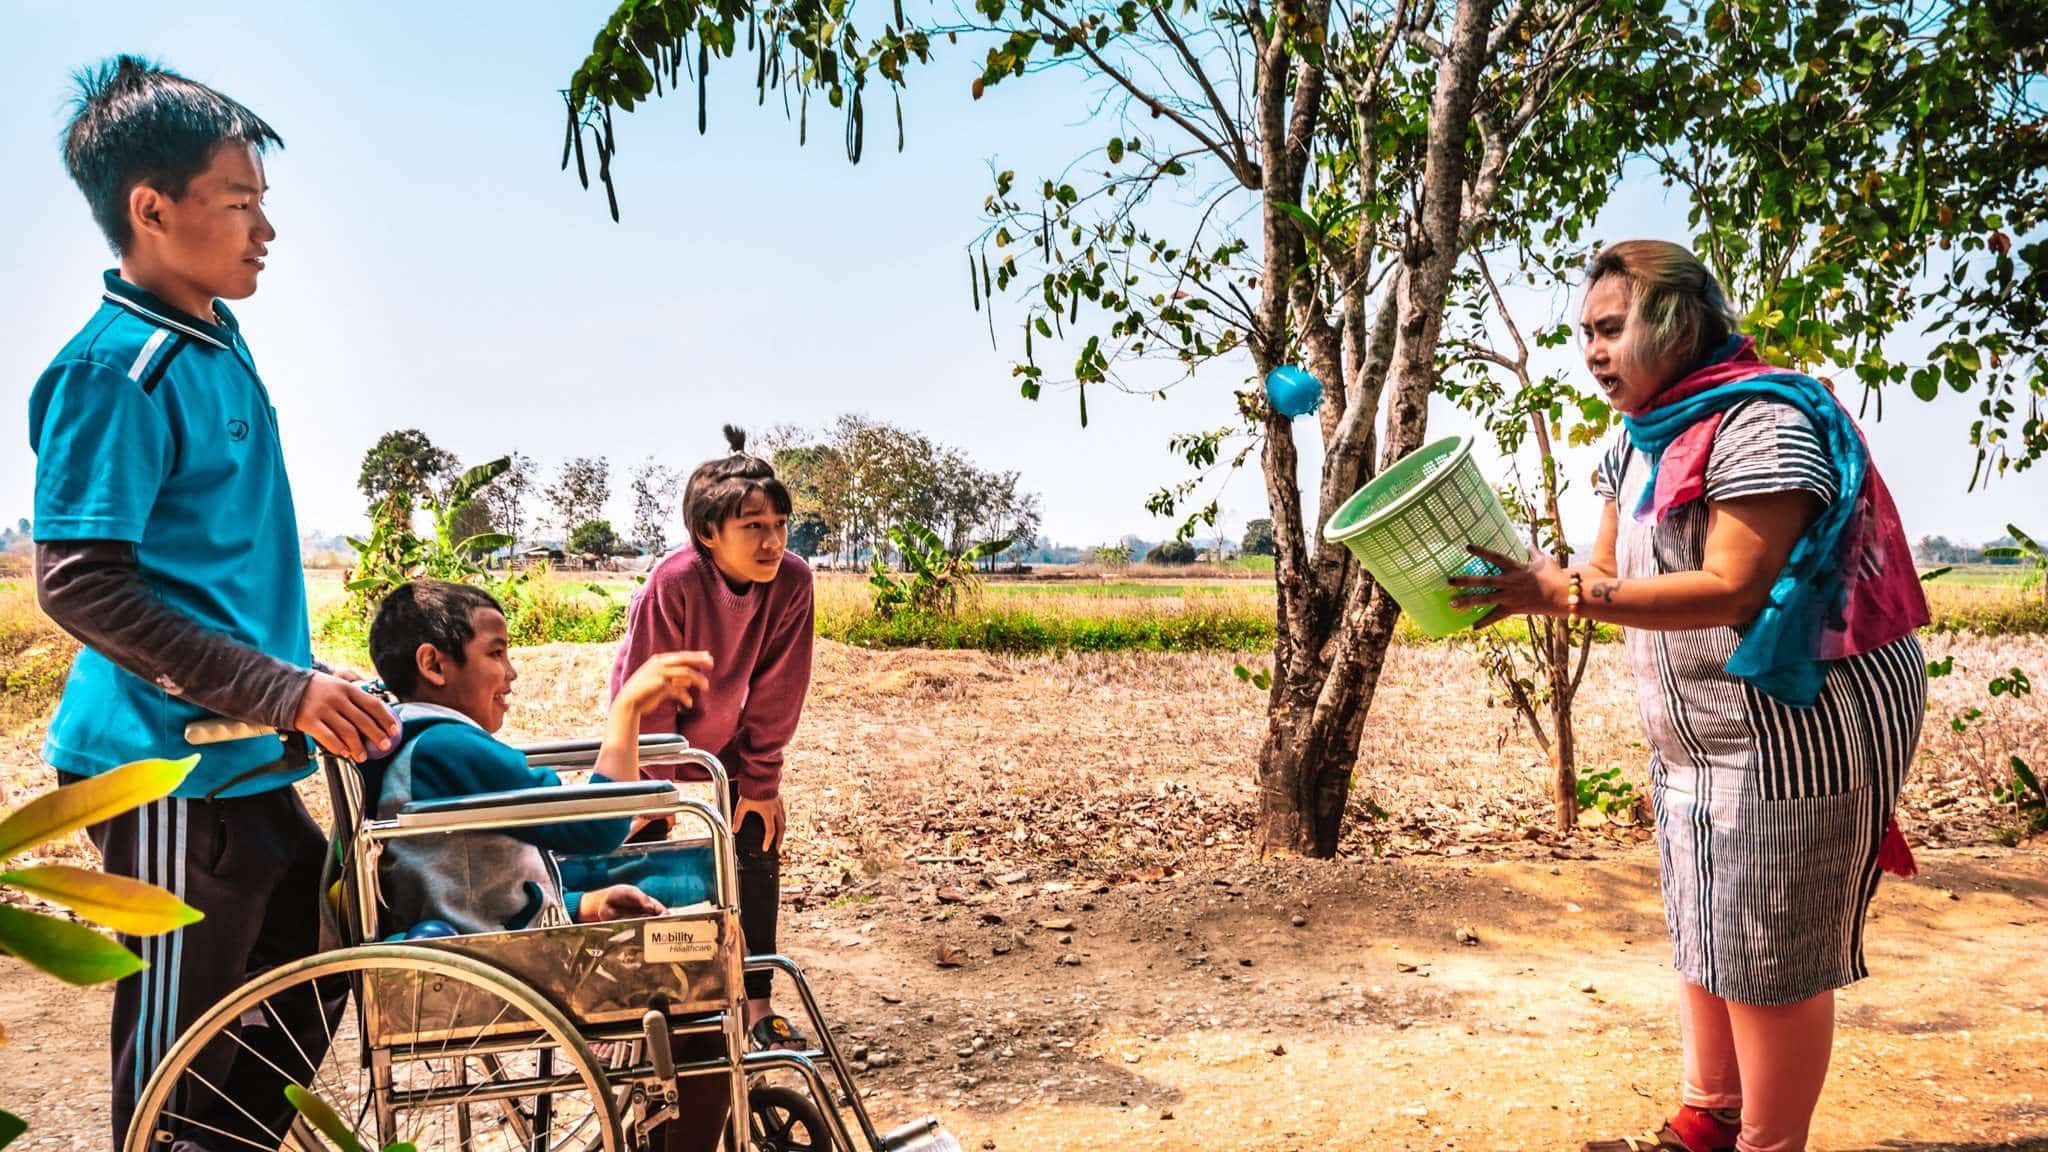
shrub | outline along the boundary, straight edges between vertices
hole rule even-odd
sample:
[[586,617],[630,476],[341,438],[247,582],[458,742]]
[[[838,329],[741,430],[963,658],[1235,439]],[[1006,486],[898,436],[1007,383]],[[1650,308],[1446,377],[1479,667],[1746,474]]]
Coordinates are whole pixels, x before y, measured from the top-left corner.
[[78,645],[39,610],[31,584],[25,581],[0,581],[0,732],[8,732],[45,718],[61,694]]

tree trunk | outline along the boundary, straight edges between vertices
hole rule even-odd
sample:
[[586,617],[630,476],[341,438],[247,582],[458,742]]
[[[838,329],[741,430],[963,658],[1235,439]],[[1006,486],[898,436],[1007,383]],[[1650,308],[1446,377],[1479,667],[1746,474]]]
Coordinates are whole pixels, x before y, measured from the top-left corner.
[[[1344,647],[1348,635],[1353,656],[1333,666],[1316,659],[1301,661],[1283,682],[1277,665],[1268,727],[1258,763],[1261,794],[1259,834],[1262,851],[1326,858],[1336,855],[1365,724],[1399,614],[1398,604],[1359,574],[1371,594],[1357,593],[1334,636],[1324,636],[1324,643]],[[1337,717],[1337,724],[1317,723],[1318,717]]]
[[[1390,597],[1304,520],[1296,475],[1297,457],[1290,423],[1269,412],[1262,460],[1276,541],[1277,631],[1267,733],[1259,755],[1261,850],[1327,857],[1335,855],[1364,726],[1400,610]],[[1460,226],[1474,97],[1485,55],[1492,0],[1461,0],[1432,101],[1423,193],[1387,293],[1394,308],[1374,345],[1388,360],[1381,380],[1393,385],[1381,468],[1422,445],[1429,396],[1437,381],[1436,349],[1452,276],[1461,248]],[[1345,403],[1349,382],[1344,363],[1341,331],[1327,322],[1319,298],[1297,279],[1270,275],[1270,269],[1298,267],[1305,242],[1276,204],[1299,202],[1301,170],[1321,93],[1321,69],[1304,67],[1297,75],[1293,131],[1285,129],[1285,106],[1277,97],[1284,49],[1278,36],[1265,47],[1259,105],[1267,276],[1262,283],[1260,338],[1250,348],[1261,377],[1289,357],[1291,332],[1325,384],[1326,402]],[[1335,510],[1329,501],[1350,495],[1347,478],[1362,484],[1372,473],[1361,449],[1368,444],[1380,384],[1355,394],[1368,407],[1326,420],[1326,469],[1355,470],[1352,477],[1325,474],[1319,518]],[[1315,21],[1327,18],[1328,3],[1308,0]]]
[[1556,832],[1569,836],[1577,826],[1576,756],[1572,717],[1571,649],[1570,631],[1563,622],[1552,620],[1549,627],[1548,662],[1552,740],[1550,746],[1550,755],[1554,776],[1556,812]]

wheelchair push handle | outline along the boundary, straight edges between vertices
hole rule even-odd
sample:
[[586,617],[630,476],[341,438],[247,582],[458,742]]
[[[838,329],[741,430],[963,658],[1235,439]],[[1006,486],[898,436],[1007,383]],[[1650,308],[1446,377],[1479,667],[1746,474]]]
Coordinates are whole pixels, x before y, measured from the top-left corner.
[[278,730],[271,726],[223,718],[190,722],[184,729],[184,739],[188,745],[200,746],[268,736],[279,735]]
[[[284,732],[272,726],[217,716],[212,718],[188,723],[183,731],[187,745],[201,746],[269,736],[286,736]],[[354,685],[388,705],[396,703],[395,699],[385,688],[381,680],[357,680]]]

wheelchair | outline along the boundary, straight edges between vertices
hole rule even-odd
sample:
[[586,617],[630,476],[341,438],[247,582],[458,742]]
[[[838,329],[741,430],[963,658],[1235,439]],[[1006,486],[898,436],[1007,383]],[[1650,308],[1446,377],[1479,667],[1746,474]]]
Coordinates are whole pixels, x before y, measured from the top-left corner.
[[[709,800],[684,795],[689,782],[656,780],[575,784],[412,804],[380,821],[357,764],[316,754],[334,812],[321,909],[325,951],[263,972],[206,1011],[176,1040],[141,1092],[124,1152],[254,1148],[322,1152],[332,1148],[611,1152],[657,1147],[656,1130],[666,1122],[704,1123],[682,1113],[678,1078],[721,1078],[730,1104],[722,1146],[740,1152],[959,1152],[959,1141],[929,1116],[884,1133],[876,1128],[801,967],[782,955],[744,955],[726,773],[716,758],[675,736],[642,736],[642,766],[693,766],[709,776]],[[590,923],[548,922],[518,930],[380,941],[377,862],[390,845],[408,838],[620,817],[670,821],[670,840],[628,845],[617,854],[692,853],[708,868],[708,899],[655,917]],[[815,1049],[750,1051],[743,1031],[745,972],[779,972],[797,992]],[[524,747],[529,764],[569,773],[595,764],[599,741],[571,741]],[[187,728],[188,742],[201,744],[271,733],[231,721],[204,721]]]

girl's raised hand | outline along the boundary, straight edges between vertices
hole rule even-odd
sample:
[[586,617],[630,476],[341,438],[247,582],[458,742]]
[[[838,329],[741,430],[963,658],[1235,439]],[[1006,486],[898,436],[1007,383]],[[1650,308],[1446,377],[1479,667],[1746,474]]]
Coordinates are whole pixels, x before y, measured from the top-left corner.
[[685,708],[693,707],[695,693],[708,686],[708,673],[714,665],[713,657],[706,651],[660,653],[650,658],[637,669],[621,689],[620,699],[629,701],[636,711],[643,714],[665,703],[673,703]]

